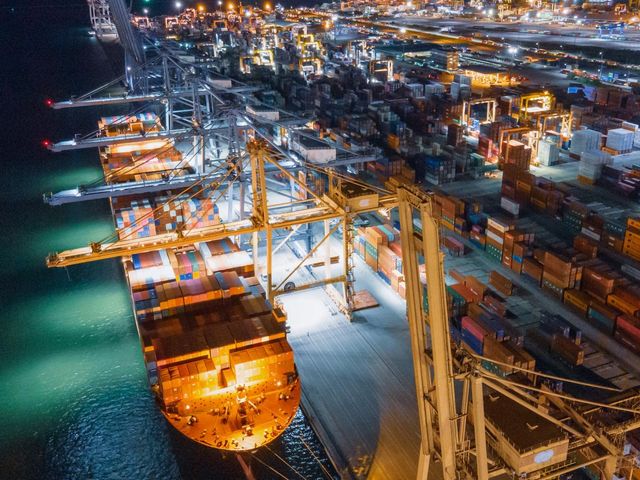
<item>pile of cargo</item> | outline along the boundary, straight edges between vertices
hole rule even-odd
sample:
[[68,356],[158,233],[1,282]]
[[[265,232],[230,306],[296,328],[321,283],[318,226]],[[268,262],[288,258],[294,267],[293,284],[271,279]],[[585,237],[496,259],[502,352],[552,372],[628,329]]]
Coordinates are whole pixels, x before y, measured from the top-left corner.
[[511,296],[513,292],[513,285],[511,281],[496,271],[491,271],[489,277],[489,284],[498,292],[502,295],[506,297]]
[[535,330],[529,334],[570,365],[575,366],[583,365],[585,355],[581,332],[570,326],[559,316],[553,316],[550,318],[544,319]]
[[247,385],[256,382],[262,381],[266,378],[280,378],[288,373],[293,371],[293,351],[285,339],[279,339],[274,341],[243,349],[238,349],[230,353],[230,363],[237,383]]
[[[390,158],[384,157],[373,162],[367,162],[367,169],[378,177],[384,180],[388,179],[389,177],[402,175],[405,162],[401,157],[394,157]],[[394,135],[389,135],[389,137],[397,137]]]
[[247,252],[239,249],[235,244],[228,239],[224,239],[219,241],[205,242],[196,245],[205,262],[206,267],[209,274],[216,272],[235,271],[245,276],[252,274],[254,267],[253,261]]
[[[557,188],[554,182],[533,176],[528,172],[523,172],[506,166],[503,175],[501,206],[509,213],[515,216],[526,206],[530,206],[534,210],[552,215],[560,214],[564,225],[574,234],[580,233],[588,237],[597,244],[623,253],[636,260],[640,260],[640,252],[637,245],[632,243],[634,236],[639,231],[638,227],[630,227],[615,221],[604,218],[595,210]],[[632,180],[618,178],[614,180],[609,177],[612,166],[602,165],[602,173],[599,182],[613,181],[612,188],[629,193],[640,191],[640,174]],[[480,233],[476,227],[477,222],[471,222],[470,238],[480,245],[483,240],[477,235]],[[592,183],[589,179],[585,179],[582,183]],[[627,240],[625,233],[629,229],[630,233]],[[448,226],[447,220],[442,225]],[[633,222],[632,218],[626,222]]]
[[103,166],[108,173],[110,181],[125,182],[133,182],[161,180],[168,175],[175,177],[183,176],[188,173],[192,173],[192,169],[184,162],[180,159],[175,160],[168,156],[144,156],[137,158],[127,155],[112,155],[108,157],[108,163]]
[[529,169],[532,153],[531,147],[517,140],[512,139],[504,141],[501,147],[501,152],[503,160],[503,164],[513,165],[520,170],[525,171]]
[[[529,202],[535,198],[537,189],[559,197],[551,211],[561,213],[564,226],[575,235],[572,246],[560,245],[536,245],[534,235],[515,228],[514,222],[504,217],[483,213],[476,203],[464,202],[454,197],[438,194],[434,195],[434,213],[443,227],[460,234],[506,268],[530,278],[534,283],[586,318],[597,328],[620,339],[624,332],[631,331],[636,318],[640,318],[640,288],[634,285],[640,278],[640,270],[630,259],[640,259],[640,219],[628,218],[625,222],[604,218],[589,206],[555,189],[554,182],[534,178]],[[448,287],[449,305],[452,316],[465,314],[470,302],[478,301],[465,285],[464,279],[458,278],[458,284]],[[614,250],[630,257],[629,263],[621,266],[620,271],[597,257],[603,249]],[[507,296],[509,284],[492,273],[490,285],[503,296]],[[523,179],[519,189],[524,193],[530,173],[517,173],[511,185],[518,189],[518,179]],[[623,343],[628,347],[640,352],[640,337],[630,337]],[[547,342],[551,348],[562,348],[563,339]],[[576,353],[571,357],[577,359],[580,354]],[[457,229],[456,224],[464,227]],[[451,223],[452,215],[455,223]]]
[[494,140],[484,135],[480,135],[478,142],[477,153],[483,157],[487,162],[495,163],[498,157],[499,152]]
[[505,211],[514,216],[518,216],[525,207],[529,206],[537,211],[555,214],[560,208],[564,197],[562,193],[556,190],[554,183],[546,179],[537,177],[529,172],[518,168],[512,165],[503,165],[503,172],[501,194],[501,206]]
[[198,251],[194,250],[188,250],[186,251],[169,251],[167,252],[171,266],[176,274],[176,281],[197,279],[206,274],[205,271],[205,263]]
[[[453,319],[454,324],[459,325],[460,339],[472,352],[497,362],[482,361],[483,367],[496,374],[503,376],[519,371],[513,367],[529,370],[535,370],[535,360],[523,347],[524,336],[513,329],[505,318],[506,308],[503,301],[496,297],[480,282],[474,276],[465,276],[463,281],[448,287],[450,302],[455,302],[455,297],[462,295],[467,301],[465,312]],[[456,332],[455,326],[451,331]],[[459,278],[454,271],[454,276]]]
[[379,224],[381,225],[366,227],[358,227],[354,243],[354,250],[367,264],[372,269],[403,298],[405,297],[406,288],[402,271],[402,252],[399,240],[399,232],[392,225],[386,224]]
[[191,401],[214,392],[219,387],[218,378],[218,374],[212,361],[208,358],[201,359],[159,369],[159,383],[160,393],[165,403],[170,404],[183,400]]
[[115,221],[119,239],[131,239],[152,236],[156,234],[156,228],[154,218],[154,210],[151,203],[145,199],[143,200],[135,200],[130,203],[129,208],[122,208],[115,211]]
[[126,262],[126,271],[130,286],[134,293],[147,289],[147,285],[166,281],[175,280],[175,272],[172,266],[169,258],[168,251],[164,250],[155,251],[132,255],[130,262]]
[[543,139],[539,141],[537,155],[537,159],[540,164],[545,166],[549,166],[554,165],[558,163],[560,150],[556,142],[548,139]]
[[464,244],[454,237],[446,235],[442,237],[442,246],[444,250],[452,256],[460,256],[464,255],[465,251]]
[[434,200],[432,207],[434,216],[440,219],[441,226],[449,230],[460,234],[467,229],[467,223],[465,217],[465,203],[462,201],[452,196],[448,196],[440,193],[436,193],[433,198]]
[[104,136],[132,135],[160,131],[162,128],[159,117],[153,113],[148,112],[146,113],[139,113],[135,115],[127,115],[102,117],[98,123],[99,128]]
[[179,225],[184,225],[185,216],[183,206],[189,197],[186,195],[180,195],[175,197],[167,196],[160,196],[155,199],[155,204],[157,205],[155,215],[155,222],[158,233],[165,233],[176,230]]
[[622,252],[635,260],[640,261],[640,219],[629,218],[627,221],[627,228],[624,237],[624,242],[622,248]]
[[220,224],[219,208],[213,201],[208,192],[201,192],[196,195],[162,196],[158,197],[152,202],[146,199],[140,200],[128,198],[113,199],[113,203],[116,219],[116,226],[120,238],[141,238],[175,231],[181,226],[188,230]]
[[634,145],[635,132],[624,128],[618,128],[614,129],[610,129],[607,133],[606,142],[606,147],[610,149],[610,153],[616,154],[630,152]]
[[574,132],[572,136],[570,148],[570,152],[578,156],[587,151],[600,150],[602,139],[602,134],[596,131],[587,129],[583,129]]
[[210,226],[220,223],[219,212],[218,206],[213,201],[210,197],[203,198],[193,197],[195,198],[190,198],[183,203],[183,209],[184,223],[188,229],[193,228],[198,228]]
[[[253,274],[253,262],[229,239],[204,243],[177,251],[160,251],[132,255],[125,265],[150,373],[157,378],[163,402],[167,405],[182,401],[194,402],[221,389],[238,384],[246,385],[266,381],[285,381],[285,376],[294,372],[292,351],[286,341],[283,321],[287,319],[280,309],[273,309],[264,296],[264,291]],[[242,254],[243,260],[223,261],[234,254]]]
[[574,288],[581,278],[582,272],[582,268],[570,258],[562,254],[546,251],[541,263],[544,265],[541,288],[557,297],[562,298],[564,290]]
[[[529,367],[525,367],[523,359],[532,360],[530,356],[520,348],[524,339],[522,335],[512,328],[506,319],[507,309],[504,299],[505,295],[497,289],[499,295],[472,275],[462,275],[454,269],[450,269],[448,274],[457,282],[447,286],[447,303],[452,335],[468,346],[473,352],[502,362],[527,368],[532,367],[536,364],[528,363]],[[502,366],[503,373],[511,373],[512,369],[506,369]],[[428,310],[428,300],[425,300],[425,310]],[[510,354],[504,355],[504,350],[511,350]],[[494,371],[495,365],[485,367]],[[509,282],[505,278],[501,277],[500,282]],[[501,288],[506,289],[506,283],[501,283]],[[502,343],[502,345],[492,345],[496,342]]]
[[602,168],[601,175],[597,183],[625,197],[637,197],[640,191],[640,173],[633,165],[630,169],[623,166],[607,165]]
[[424,160],[425,172],[425,180],[435,185],[439,185],[451,182],[455,180],[456,170],[456,166],[453,158],[442,156],[438,157],[430,156],[426,156]]
[[581,156],[578,171],[578,176],[577,178],[580,183],[593,185],[600,177],[603,167],[611,163],[611,155],[605,152],[598,150],[584,151]]

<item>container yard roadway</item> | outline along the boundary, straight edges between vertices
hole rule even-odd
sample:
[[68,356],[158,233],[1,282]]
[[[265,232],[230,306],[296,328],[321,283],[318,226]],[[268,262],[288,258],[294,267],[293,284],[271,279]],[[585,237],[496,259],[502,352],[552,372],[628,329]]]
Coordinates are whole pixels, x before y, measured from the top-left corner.
[[[294,350],[302,384],[302,406],[342,478],[416,479],[420,437],[409,332],[405,314],[405,302],[358,257],[354,255],[355,265],[356,289],[369,291],[379,303],[379,307],[356,312],[351,324],[339,311],[328,295],[321,288],[289,294],[279,298],[287,311],[290,330],[288,338]],[[295,257],[290,251],[282,253],[282,262],[295,262]],[[321,267],[316,272],[323,275]]]

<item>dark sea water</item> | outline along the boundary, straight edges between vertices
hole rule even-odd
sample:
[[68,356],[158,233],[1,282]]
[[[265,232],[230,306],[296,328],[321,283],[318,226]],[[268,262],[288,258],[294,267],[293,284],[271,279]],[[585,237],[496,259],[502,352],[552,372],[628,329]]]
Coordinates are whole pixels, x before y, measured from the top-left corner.
[[[68,270],[47,270],[43,261],[48,252],[82,245],[110,234],[113,227],[106,201],[55,207],[43,205],[41,194],[90,182],[102,175],[95,150],[51,155],[39,145],[43,139],[61,139],[94,129],[99,115],[113,113],[103,110],[50,111],[44,104],[46,97],[60,99],[92,89],[119,74],[97,40],[88,36],[88,10],[83,0],[0,0],[0,93],[2,112],[0,116],[0,160],[1,164],[0,229],[0,479],[231,479],[244,477],[234,457],[223,459],[218,452],[193,444],[172,430],[156,407],[149,389],[122,270],[117,260],[73,267]],[[267,450],[261,450],[256,456],[287,478],[324,478],[321,469],[305,445],[328,463],[304,417],[300,413],[291,428]],[[254,459],[253,464],[257,479],[283,478]],[[281,456],[302,475],[296,474],[272,453]]]

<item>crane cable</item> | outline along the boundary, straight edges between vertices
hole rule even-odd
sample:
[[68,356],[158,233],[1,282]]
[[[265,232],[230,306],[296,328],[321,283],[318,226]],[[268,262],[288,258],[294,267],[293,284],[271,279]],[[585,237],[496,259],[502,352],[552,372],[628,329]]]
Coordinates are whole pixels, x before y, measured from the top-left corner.
[[323,472],[329,479],[333,480],[333,477],[324,465],[316,455],[311,449],[302,437],[301,435],[298,435],[298,437],[307,450],[308,450],[319,465]]
[[[178,193],[159,206],[157,206],[149,212],[141,217],[135,219],[130,228],[136,226],[141,222],[150,218],[153,218],[155,213],[162,209],[166,203],[174,200],[187,192],[192,188],[205,181],[211,174],[215,173],[215,170],[193,184],[188,186],[182,191]],[[142,224],[125,235],[121,236],[116,231],[97,242],[101,244],[117,237],[119,241],[126,239],[146,226]],[[197,190],[196,194],[200,191],[201,190]],[[187,153],[191,153],[192,149]],[[117,244],[117,241],[113,242]]]
[[[96,185],[103,182],[108,182],[111,178],[123,175],[137,168],[163,153],[165,153],[175,148],[175,145],[170,142],[166,146],[160,147],[143,154],[138,158],[133,160],[134,163],[143,160],[142,162],[132,165],[127,165],[115,170],[109,172],[101,178],[97,179],[89,185]],[[183,140],[194,135],[192,131],[187,131],[175,137],[174,140],[179,141]],[[187,160],[183,158],[177,165],[168,170],[170,172],[177,172],[177,170],[181,168],[180,163]],[[193,146],[185,155],[189,155],[195,146]]]
[[528,390],[559,398],[570,402],[574,402],[601,408],[625,412],[640,416],[640,410],[633,409],[614,405],[609,405],[604,403],[586,400],[555,392],[548,390],[546,390],[512,381],[491,373],[485,370],[480,370],[479,372],[482,376],[502,384],[509,388]]
[[[199,180],[168,199],[160,205],[155,207],[152,211],[133,221],[133,225],[135,225],[142,221],[154,216],[155,213],[162,210],[165,205],[172,201],[179,200],[183,203],[184,202],[191,199],[204,190],[203,186],[199,188],[187,198],[180,198],[192,189],[201,185],[214,174],[218,172],[225,164],[222,164],[207,174]],[[120,238],[116,231],[99,242],[99,244],[107,242],[109,240],[118,236],[118,240],[115,240],[111,246],[115,245],[120,241],[124,240],[144,227],[146,225],[141,225]]]
[[[104,182],[110,181],[113,177],[117,177],[123,175],[136,168],[147,163],[149,161],[161,154],[166,152],[174,148],[174,145],[169,142],[166,146],[151,150],[143,154],[136,158],[132,154],[132,160],[135,165],[127,165],[108,172],[101,178],[99,178],[90,183],[89,186],[94,186]],[[182,140],[191,135],[192,132],[185,132],[175,137],[175,140]],[[119,117],[119,119],[123,119],[130,115]],[[141,163],[136,164],[134,163],[143,160]]]
[[[170,151],[176,147],[173,144],[169,143],[167,145],[150,151],[143,154],[138,157],[132,159],[133,163],[132,165],[126,165],[111,171],[104,175],[102,179],[99,179],[92,183],[93,186],[103,181],[108,182],[113,179],[127,174],[146,164],[155,158],[159,158],[159,155]],[[172,172],[177,172],[178,169],[185,168],[179,165],[185,160],[184,156],[176,165],[167,171]],[[185,137],[190,136],[190,132],[177,137],[176,140],[183,140]],[[193,147],[184,155],[189,155],[193,151],[194,147]],[[149,172],[150,173],[166,172],[164,171]]]
[[[236,178],[230,181],[225,189],[220,191],[219,195],[211,202],[215,205],[229,189],[230,185],[236,182]],[[226,180],[233,171],[234,170],[230,169],[223,178],[217,182],[219,185]],[[187,224],[190,219],[194,217],[194,213],[190,213],[189,217],[183,220],[183,224]],[[185,231],[186,234],[190,233],[195,227],[195,223],[192,227]],[[202,211],[199,216],[196,212],[195,216],[199,221],[203,212]]]
[[273,467],[262,460],[255,454],[253,454],[253,457],[280,477],[284,479],[285,480],[289,480],[287,476],[284,475]]
[[509,364],[476,354],[472,354],[475,358],[498,365],[508,367],[520,371],[542,377],[588,387],[593,388],[611,391],[619,393],[623,391],[619,388],[579,381],[553,375]]
[[301,478],[304,480],[306,480],[306,478],[288,462],[278,454],[274,451],[270,449],[268,445],[264,445],[265,448],[285,464],[295,473]]

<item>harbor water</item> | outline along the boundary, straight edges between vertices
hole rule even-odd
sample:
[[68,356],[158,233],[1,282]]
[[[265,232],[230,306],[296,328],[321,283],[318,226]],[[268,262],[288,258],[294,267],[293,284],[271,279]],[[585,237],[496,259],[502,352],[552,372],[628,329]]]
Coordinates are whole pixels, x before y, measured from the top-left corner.
[[[41,144],[44,139],[61,139],[93,130],[102,110],[50,110],[44,105],[47,98],[61,99],[93,89],[120,74],[100,43],[89,35],[88,11],[85,0],[10,0],[0,3],[0,43],[4,57],[0,63],[0,89],[3,105],[0,145],[2,167],[0,260],[1,270],[0,396],[2,403],[0,422],[0,478],[17,479],[224,479],[245,478],[236,459],[192,443],[173,430],[157,408],[149,388],[121,265],[118,259],[64,269],[48,270],[43,261],[49,252],[78,246],[108,236],[114,228],[106,200],[51,208],[42,202],[42,193],[89,183],[102,176],[96,150],[51,155]],[[319,463],[330,466],[305,418],[299,413],[290,429],[266,449],[248,457],[257,478],[328,478]]]

